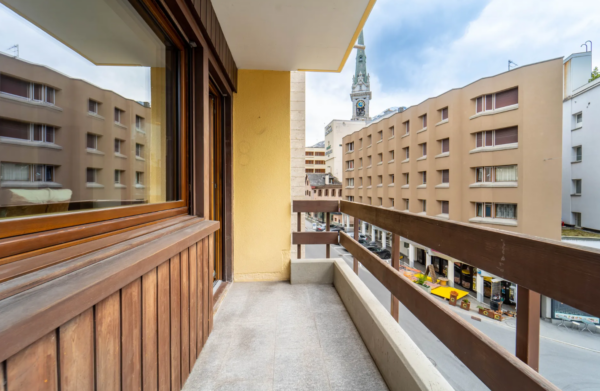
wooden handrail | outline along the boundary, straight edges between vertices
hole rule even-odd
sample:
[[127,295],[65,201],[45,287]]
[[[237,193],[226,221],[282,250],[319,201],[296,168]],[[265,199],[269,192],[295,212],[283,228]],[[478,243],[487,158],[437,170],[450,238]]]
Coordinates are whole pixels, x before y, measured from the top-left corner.
[[296,245],[309,244],[338,244],[338,232],[330,232],[324,231],[322,232],[294,232],[292,235],[292,244]]
[[511,282],[565,303],[600,318],[600,303],[591,292],[597,292],[600,279],[600,250],[566,244],[558,241],[484,227],[476,227],[470,224],[417,215],[411,213],[345,201],[340,201],[341,212],[418,243],[448,256],[489,272]]
[[293,208],[292,212],[296,213],[315,212],[339,212],[339,200],[294,200],[292,208]]
[[399,272],[366,249],[345,233],[340,232],[340,244],[362,263],[365,268],[374,276],[400,301],[485,384],[492,390],[508,389],[521,390],[560,390],[557,387],[490,338],[464,320],[445,305],[423,291]]

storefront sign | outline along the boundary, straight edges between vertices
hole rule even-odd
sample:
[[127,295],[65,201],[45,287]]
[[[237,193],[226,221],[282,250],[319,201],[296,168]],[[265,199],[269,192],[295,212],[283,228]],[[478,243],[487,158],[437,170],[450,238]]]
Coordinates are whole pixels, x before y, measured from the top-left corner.
[[554,316],[558,319],[560,319],[572,321],[576,321],[593,324],[600,324],[600,318],[588,316],[571,314],[556,312]]

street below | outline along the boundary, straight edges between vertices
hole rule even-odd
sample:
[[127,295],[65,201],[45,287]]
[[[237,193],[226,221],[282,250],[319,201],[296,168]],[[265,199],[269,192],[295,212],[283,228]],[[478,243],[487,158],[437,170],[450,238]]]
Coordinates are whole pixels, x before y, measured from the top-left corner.
[[[600,390],[600,333],[593,334],[565,328],[541,320],[540,331],[540,373],[561,389],[573,391]],[[487,390],[488,388],[408,310],[400,302],[399,311],[399,324],[456,390]],[[516,319],[511,319],[501,322],[479,316],[475,311],[468,312],[458,308],[451,307],[458,315],[512,353],[515,353]],[[366,269],[360,264],[359,277],[389,312],[392,294]],[[309,259],[325,258],[326,245],[305,245],[305,257]],[[352,268],[353,256],[341,246],[331,245],[331,256],[341,258]],[[312,231],[312,222],[306,220],[306,231]],[[477,317],[480,321],[472,319],[471,315]]]

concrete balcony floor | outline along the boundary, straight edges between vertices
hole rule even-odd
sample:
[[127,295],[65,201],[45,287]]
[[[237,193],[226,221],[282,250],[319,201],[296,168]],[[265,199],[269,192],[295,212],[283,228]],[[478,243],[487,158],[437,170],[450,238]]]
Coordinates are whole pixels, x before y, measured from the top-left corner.
[[383,390],[388,389],[343,304],[334,287],[325,285],[291,285],[286,282],[272,283],[233,283],[215,316],[213,331],[184,387],[184,391],[207,390]]

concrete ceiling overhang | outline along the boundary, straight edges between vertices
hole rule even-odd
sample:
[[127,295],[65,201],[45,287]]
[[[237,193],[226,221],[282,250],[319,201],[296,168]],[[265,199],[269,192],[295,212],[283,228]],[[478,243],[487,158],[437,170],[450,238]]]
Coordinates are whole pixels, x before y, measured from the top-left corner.
[[275,70],[285,71],[296,70],[336,72],[341,71],[376,0],[212,0],[213,6],[236,63],[238,69]]
[[127,0],[0,0],[6,6],[96,65],[146,66],[155,67],[164,67],[165,46]]

